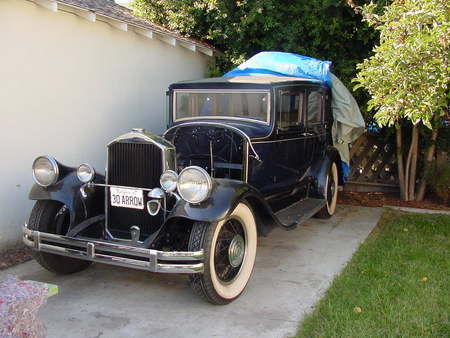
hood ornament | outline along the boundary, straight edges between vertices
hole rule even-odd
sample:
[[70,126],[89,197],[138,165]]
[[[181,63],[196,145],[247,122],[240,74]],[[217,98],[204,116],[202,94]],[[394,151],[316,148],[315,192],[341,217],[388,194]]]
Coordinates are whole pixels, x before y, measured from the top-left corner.
[[134,132],[141,133],[145,133],[145,129],[143,128],[132,128],[133,133]]

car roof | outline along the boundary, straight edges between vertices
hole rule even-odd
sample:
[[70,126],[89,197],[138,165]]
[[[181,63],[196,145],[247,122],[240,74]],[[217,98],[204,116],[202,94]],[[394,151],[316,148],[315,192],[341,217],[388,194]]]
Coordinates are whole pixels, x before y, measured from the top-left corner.
[[277,76],[238,76],[234,77],[221,77],[207,78],[195,80],[180,81],[174,84],[189,84],[212,83],[231,83],[254,84],[269,84],[267,85],[282,84],[288,82],[297,82],[322,83],[322,80],[311,79],[299,77]]

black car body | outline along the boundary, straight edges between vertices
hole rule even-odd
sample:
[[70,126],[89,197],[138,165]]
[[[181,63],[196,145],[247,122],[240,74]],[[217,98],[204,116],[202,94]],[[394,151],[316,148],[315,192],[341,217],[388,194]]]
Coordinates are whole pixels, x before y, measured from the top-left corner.
[[340,158],[331,141],[332,115],[330,105],[330,89],[320,81],[291,77],[233,77],[180,82],[171,85],[168,92],[170,105],[168,128],[162,136],[153,135],[142,129],[136,129],[113,140],[107,147],[107,164],[105,176],[95,172],[91,166],[84,164],[77,168],[66,167],[49,156],[38,157],[33,165],[33,173],[36,183],[30,193],[30,199],[37,201],[29,222],[24,227],[24,242],[35,250],[36,259],[46,268],[63,274],[82,270],[93,261],[156,272],[187,273],[195,291],[212,303],[225,304],[238,297],[245,287],[252,271],[256,252],[256,234],[266,236],[272,227],[277,226],[290,230],[313,215],[326,218],[334,213],[340,176]]

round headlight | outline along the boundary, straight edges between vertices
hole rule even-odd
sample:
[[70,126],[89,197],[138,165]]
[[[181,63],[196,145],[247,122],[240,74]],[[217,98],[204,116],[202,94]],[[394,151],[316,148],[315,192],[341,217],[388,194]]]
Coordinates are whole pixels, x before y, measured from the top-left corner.
[[203,168],[196,166],[190,166],[192,167],[187,167],[181,171],[178,180],[178,191],[181,197],[186,201],[190,203],[199,203],[203,201],[208,198],[212,188],[212,182],[211,178],[207,172]]
[[160,177],[160,184],[163,189],[167,192],[172,192],[176,190],[177,186],[178,177],[177,173],[171,170],[166,170]]
[[95,174],[95,170],[94,169],[91,165],[87,164],[81,164],[77,170],[77,176],[80,181],[84,183],[86,183],[91,182],[94,178]]
[[40,156],[34,160],[32,167],[32,172],[34,181],[40,186],[47,187],[53,184],[57,181],[59,174],[59,169],[58,165],[56,161],[53,157],[47,156]]

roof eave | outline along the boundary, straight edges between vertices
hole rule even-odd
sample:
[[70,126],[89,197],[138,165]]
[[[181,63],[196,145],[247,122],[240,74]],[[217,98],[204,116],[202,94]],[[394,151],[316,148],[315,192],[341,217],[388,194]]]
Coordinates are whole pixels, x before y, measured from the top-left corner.
[[139,24],[118,18],[113,17],[104,13],[101,13],[93,9],[87,8],[66,3],[64,1],[50,0],[28,0],[42,7],[55,12],[59,11],[71,13],[90,22],[102,21],[119,30],[126,32],[130,31],[143,36],[149,39],[153,39],[155,38],[172,46],[181,46],[193,52],[199,52],[210,57],[217,55],[223,55],[220,51],[210,46],[192,40],[188,38],[178,36],[177,34],[173,34],[148,26]]

